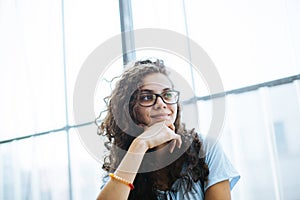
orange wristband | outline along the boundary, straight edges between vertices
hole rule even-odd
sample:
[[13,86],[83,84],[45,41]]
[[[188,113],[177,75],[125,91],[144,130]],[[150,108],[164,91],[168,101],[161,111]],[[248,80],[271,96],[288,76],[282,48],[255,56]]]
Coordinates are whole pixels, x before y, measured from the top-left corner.
[[130,187],[130,190],[133,190],[134,189],[134,185],[130,182],[112,173],[109,173],[109,175],[111,178],[116,180]]

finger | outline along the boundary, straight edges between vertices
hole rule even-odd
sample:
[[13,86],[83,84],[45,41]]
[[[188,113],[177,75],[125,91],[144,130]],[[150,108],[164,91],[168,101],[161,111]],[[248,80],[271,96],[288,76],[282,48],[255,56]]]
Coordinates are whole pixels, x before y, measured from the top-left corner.
[[177,142],[176,143],[178,148],[181,148],[182,143],[181,136],[177,134],[176,133],[177,137],[176,140]]
[[181,136],[173,132],[172,136],[173,135],[174,135],[170,142],[170,153],[172,153],[177,145],[177,148],[181,148],[182,143]]
[[[169,133],[173,135],[171,140],[174,140],[171,142],[175,142],[171,144],[175,146],[173,147],[172,148],[173,148],[172,151],[173,151],[176,145],[178,148],[181,148],[182,142],[181,136],[177,134],[174,132],[175,128],[174,124],[171,123],[170,125],[169,123],[168,127],[173,131],[168,131]],[[171,148],[169,149],[171,150]]]
[[170,153],[174,153],[173,152],[176,146],[176,140],[172,140],[170,146],[170,150],[169,148]]

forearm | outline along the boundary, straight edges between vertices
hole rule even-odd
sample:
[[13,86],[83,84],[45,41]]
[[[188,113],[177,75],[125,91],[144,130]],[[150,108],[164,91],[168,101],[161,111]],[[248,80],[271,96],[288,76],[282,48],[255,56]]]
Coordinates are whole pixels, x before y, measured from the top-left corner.
[[[148,148],[146,144],[140,140],[136,139],[132,143],[126,154],[114,174],[130,182],[133,182],[136,176],[138,170],[142,162],[144,155]],[[127,200],[130,192],[130,188],[125,184],[113,179],[110,179],[100,193],[97,199],[102,200],[110,199],[119,200]]]

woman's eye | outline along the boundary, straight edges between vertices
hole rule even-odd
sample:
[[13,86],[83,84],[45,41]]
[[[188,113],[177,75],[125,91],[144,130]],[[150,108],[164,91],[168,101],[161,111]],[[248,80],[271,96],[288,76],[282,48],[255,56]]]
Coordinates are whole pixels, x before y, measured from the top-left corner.
[[142,94],[144,95],[140,95],[140,101],[152,101],[153,99],[153,95],[151,94]]
[[164,98],[169,99],[175,98],[174,97],[174,96],[172,92],[167,92],[164,94]]

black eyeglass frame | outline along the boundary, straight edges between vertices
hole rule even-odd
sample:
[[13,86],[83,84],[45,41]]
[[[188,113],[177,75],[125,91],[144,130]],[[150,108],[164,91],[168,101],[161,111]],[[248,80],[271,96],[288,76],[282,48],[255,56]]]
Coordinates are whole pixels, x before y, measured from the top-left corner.
[[[180,92],[176,90],[167,90],[169,91],[165,91],[160,94],[150,93],[147,94],[154,95],[155,95],[155,99],[153,103],[154,104],[148,105],[146,106],[141,104],[139,100],[138,99],[138,104],[143,107],[150,107],[156,104],[158,97],[160,97],[165,104],[170,105],[177,104],[179,100],[180,94]],[[172,103],[169,103],[165,101],[162,95],[165,93],[167,93],[168,92],[176,92],[177,94],[177,98],[176,102]],[[143,93],[146,94],[148,93]],[[138,95],[140,95],[139,93]]]

